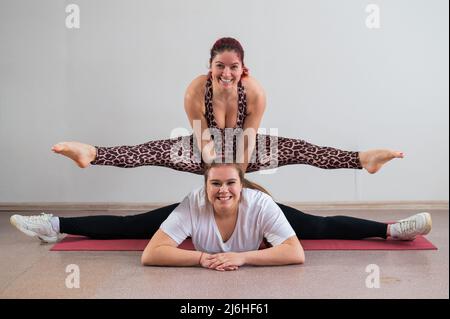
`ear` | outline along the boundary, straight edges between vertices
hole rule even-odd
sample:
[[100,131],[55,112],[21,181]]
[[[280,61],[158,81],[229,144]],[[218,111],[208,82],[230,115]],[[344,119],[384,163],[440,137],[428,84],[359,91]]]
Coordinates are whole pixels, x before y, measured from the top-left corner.
[[243,70],[241,76],[245,76],[249,75],[249,69],[245,66],[243,66]]

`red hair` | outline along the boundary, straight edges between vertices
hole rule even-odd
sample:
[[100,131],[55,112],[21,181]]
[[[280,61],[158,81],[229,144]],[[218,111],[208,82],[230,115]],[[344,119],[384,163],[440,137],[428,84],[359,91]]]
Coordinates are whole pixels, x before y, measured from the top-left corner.
[[233,38],[229,37],[225,37],[217,40],[211,49],[210,53],[210,57],[209,64],[211,65],[212,61],[216,55],[225,51],[233,51],[237,54],[241,61],[243,69],[242,77],[249,76],[249,71],[247,67],[245,67],[244,60],[244,51],[242,46],[239,41]]

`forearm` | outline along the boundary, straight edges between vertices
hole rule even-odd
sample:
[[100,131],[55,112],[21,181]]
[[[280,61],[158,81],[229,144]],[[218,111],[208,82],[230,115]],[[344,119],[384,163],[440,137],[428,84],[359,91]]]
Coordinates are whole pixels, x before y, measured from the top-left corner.
[[198,251],[187,250],[169,246],[159,246],[149,251],[145,251],[142,257],[142,264],[149,266],[195,266],[200,265],[199,261],[202,253]]
[[213,159],[217,158],[216,157],[215,146],[214,141],[209,133],[209,130],[204,131],[203,135],[200,130],[196,130],[198,131],[194,131],[194,140],[197,146],[197,147],[200,151],[202,160],[206,163],[211,163]]
[[248,166],[252,158],[256,143],[256,133],[251,129],[247,129],[244,134],[240,136],[238,140],[237,161],[244,172],[246,172]]
[[304,258],[305,260],[303,249],[300,247],[285,244],[281,244],[270,248],[259,250],[244,252],[242,253],[245,260],[245,264],[254,265],[278,265],[295,264],[299,264],[304,263]]
[[214,140],[213,140],[206,120],[201,113],[199,114],[194,114],[188,115],[192,121],[192,125],[193,131],[194,142],[201,154],[200,153],[202,160],[206,163],[211,163],[216,156],[214,144]]
[[201,143],[201,152],[202,158],[204,162],[209,164],[210,163],[215,159],[216,159],[217,155],[215,149],[215,145],[213,140],[211,139],[209,140],[202,140]]

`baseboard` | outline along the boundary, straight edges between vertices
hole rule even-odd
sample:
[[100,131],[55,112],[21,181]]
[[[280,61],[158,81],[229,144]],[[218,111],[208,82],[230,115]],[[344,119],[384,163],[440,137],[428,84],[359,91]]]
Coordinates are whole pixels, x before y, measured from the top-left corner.
[[449,201],[357,201],[352,202],[288,202],[284,204],[307,210],[318,210],[322,211],[333,210],[449,210]]
[[[449,202],[445,200],[443,201],[381,201],[351,202],[283,202],[283,204],[296,207],[301,210],[313,210],[317,211],[340,210],[449,210]],[[139,212],[148,211],[160,207],[172,204],[174,203],[130,203],[126,202],[114,203],[65,203],[43,202],[39,203],[35,202],[21,203],[5,202],[0,204],[0,212],[33,211],[141,211]]]

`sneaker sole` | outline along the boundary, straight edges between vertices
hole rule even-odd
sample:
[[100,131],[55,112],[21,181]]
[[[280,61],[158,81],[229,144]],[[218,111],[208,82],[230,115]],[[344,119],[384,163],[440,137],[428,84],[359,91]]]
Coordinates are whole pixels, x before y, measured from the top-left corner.
[[423,213],[421,213],[425,216],[426,220],[426,227],[425,232],[421,235],[425,235],[427,234],[431,231],[432,227],[432,222],[431,215],[429,213],[425,212]]

